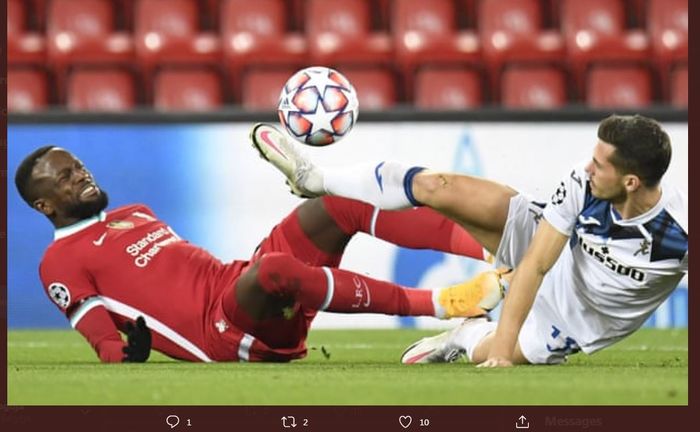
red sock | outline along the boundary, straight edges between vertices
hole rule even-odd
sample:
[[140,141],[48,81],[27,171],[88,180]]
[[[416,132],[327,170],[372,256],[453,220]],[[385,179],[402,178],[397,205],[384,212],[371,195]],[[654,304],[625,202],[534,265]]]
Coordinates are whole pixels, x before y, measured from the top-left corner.
[[271,253],[261,257],[257,279],[264,290],[272,295],[291,295],[301,304],[309,309],[348,313],[380,313],[392,315],[415,316],[434,316],[435,312],[432,302],[432,290],[409,289],[393,283],[381,281],[347,271],[334,268],[309,266],[290,255],[279,253]]
[[342,230],[348,235],[352,235],[359,231],[364,232],[397,245],[414,249],[432,249],[483,260],[483,247],[463,228],[455,222],[436,211],[427,207],[421,207],[398,211],[385,211],[379,210],[375,216],[375,207],[369,204],[345,198],[325,196],[323,205]]
[[358,313],[379,313],[391,315],[412,316],[436,316],[432,300],[432,291],[421,289],[409,289],[393,283],[378,280],[351,272],[335,268],[324,268],[326,272],[332,274],[332,293],[327,307],[323,310],[331,312]]

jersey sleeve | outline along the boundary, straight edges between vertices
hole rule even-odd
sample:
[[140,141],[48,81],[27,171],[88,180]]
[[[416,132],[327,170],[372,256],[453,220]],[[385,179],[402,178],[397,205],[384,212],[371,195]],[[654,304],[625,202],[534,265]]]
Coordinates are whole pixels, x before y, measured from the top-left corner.
[[563,234],[569,236],[572,234],[578,215],[583,207],[586,190],[586,185],[588,178],[583,164],[573,168],[569,174],[562,179],[553,194],[543,213],[544,218],[557,230]]
[[102,362],[121,362],[123,357],[122,348],[125,345],[115,325],[101,301],[87,271],[78,264],[81,260],[63,256],[60,260],[57,255],[49,251],[45,256],[40,267],[40,275],[45,291],[51,300],[70,321],[72,327],[76,328],[87,340],[96,352]]
[[80,305],[76,309],[71,316],[71,325],[78,330],[93,348],[102,362],[110,363],[123,361],[124,355],[122,350],[125,344],[102,302],[98,297],[92,297],[87,299]]
[[49,249],[42,260],[39,271],[41,280],[46,293],[52,302],[68,317],[69,313],[86,298],[99,295],[87,270],[80,264],[82,260],[78,257],[67,254],[62,254],[58,251]]

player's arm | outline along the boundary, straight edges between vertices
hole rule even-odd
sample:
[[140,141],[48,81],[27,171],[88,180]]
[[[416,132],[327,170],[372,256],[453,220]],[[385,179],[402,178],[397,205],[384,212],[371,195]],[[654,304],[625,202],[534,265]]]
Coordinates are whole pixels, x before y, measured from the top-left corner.
[[70,315],[71,325],[83,335],[96,352],[101,361],[109,363],[118,362],[145,362],[149,356],[151,347],[151,334],[142,317],[138,318],[135,325],[131,322],[127,323],[127,344],[123,341],[119,332],[100,299],[96,297],[90,297],[81,302]]
[[487,360],[478,366],[483,367],[492,367],[511,366],[519,332],[531,308],[538,290],[545,275],[557,260],[567,242],[568,237],[557,230],[544,218],[540,223],[532,242],[516,270],[507,295],[504,300],[503,307]]
[[127,343],[124,342],[114,322],[109,314],[89,273],[81,262],[80,256],[67,255],[49,247],[39,267],[40,278],[49,298],[69,320],[72,327],[82,334],[94,349],[102,362],[145,361],[150,353],[150,333],[145,325],[127,326]]
[[98,355],[100,361],[110,363],[121,362],[124,356],[122,350],[126,345],[104,306],[98,297],[90,297],[81,302],[69,316],[71,324],[88,342]]

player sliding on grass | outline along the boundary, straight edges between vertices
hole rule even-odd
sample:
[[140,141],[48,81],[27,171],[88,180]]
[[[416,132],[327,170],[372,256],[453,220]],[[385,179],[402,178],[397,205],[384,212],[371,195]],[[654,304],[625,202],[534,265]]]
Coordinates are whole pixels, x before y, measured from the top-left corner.
[[495,256],[497,267],[518,268],[508,276],[510,284],[498,324],[483,318],[469,319],[453,330],[416,342],[403,353],[402,363],[451,362],[466,353],[468,359],[485,367],[509,366],[513,364],[557,364],[580,350],[589,354],[611,345],[636,331],[675,288],[688,270],[688,233],[687,198],[675,188],[661,181],[671,159],[670,139],[657,122],[641,116],[610,116],[600,123],[592,159],[573,168],[559,184],[548,203],[541,204],[506,186],[476,177],[436,172],[389,162],[372,163],[341,168],[323,169],[306,160],[283,135],[268,125],[257,125],[252,132],[253,143],[268,160],[286,175],[293,192],[302,196],[338,195],[366,201],[384,209],[400,209],[415,206],[428,206],[455,220]]
[[[307,201],[291,213],[262,241],[250,260],[224,264],[204,250],[185,241],[144,205],[129,205],[106,212],[108,195],[98,187],[89,171],[74,155],[63,149],[47,145],[29,154],[17,169],[15,181],[20,194],[29,205],[46,216],[56,228],[53,243],[48,247],[40,266],[40,276],[49,297],[70,320],[71,325],[87,339],[103,362],[147,361],[151,347],[171,357],[190,361],[287,361],[305,356],[307,331],[318,310],[349,313],[371,312],[413,316],[462,317],[478,315],[495,306],[503,296],[503,288],[496,272],[484,273],[473,281],[433,291],[407,288],[337,268],[347,243],[356,232],[364,232],[405,247],[433,249],[483,259],[483,249],[464,229],[429,208],[394,212],[380,211],[365,203],[331,196]],[[118,330],[127,333],[126,345]]]

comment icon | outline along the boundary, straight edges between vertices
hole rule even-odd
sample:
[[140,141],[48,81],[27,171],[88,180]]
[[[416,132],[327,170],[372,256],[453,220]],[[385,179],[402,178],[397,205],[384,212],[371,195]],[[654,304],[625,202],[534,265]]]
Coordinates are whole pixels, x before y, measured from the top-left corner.
[[166,417],[165,421],[167,425],[171,427],[171,429],[175,428],[179,423],[180,421],[179,417],[176,415],[170,415]]

